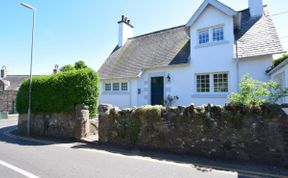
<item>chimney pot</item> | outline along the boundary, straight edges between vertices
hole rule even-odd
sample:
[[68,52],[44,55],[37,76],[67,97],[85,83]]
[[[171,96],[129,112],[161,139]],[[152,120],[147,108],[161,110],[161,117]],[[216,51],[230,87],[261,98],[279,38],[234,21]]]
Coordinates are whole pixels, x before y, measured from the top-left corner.
[[6,65],[2,66],[1,73],[1,78],[5,78],[7,75],[8,71],[6,66],[4,66]]

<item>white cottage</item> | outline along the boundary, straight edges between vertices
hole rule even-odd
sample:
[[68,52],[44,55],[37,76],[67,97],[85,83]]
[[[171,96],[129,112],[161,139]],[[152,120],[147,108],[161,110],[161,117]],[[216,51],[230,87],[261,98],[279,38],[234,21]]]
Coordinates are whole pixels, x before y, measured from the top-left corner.
[[210,103],[222,105],[228,102],[227,97],[229,93],[237,91],[239,82],[242,76],[247,73],[256,80],[266,81],[271,78],[265,72],[268,67],[272,65],[273,54],[284,53],[280,43],[278,35],[266,6],[263,6],[262,0],[249,0],[249,8],[238,12],[216,0],[205,0],[188,22],[184,25],[133,37],[133,27],[127,17],[122,16],[122,18],[119,22],[119,43],[102,66],[99,71],[101,82],[101,88],[100,103],[108,103],[123,108],[135,106],[164,104],[168,97],[175,98],[172,102],[173,105],[189,105],[192,103],[199,105]]

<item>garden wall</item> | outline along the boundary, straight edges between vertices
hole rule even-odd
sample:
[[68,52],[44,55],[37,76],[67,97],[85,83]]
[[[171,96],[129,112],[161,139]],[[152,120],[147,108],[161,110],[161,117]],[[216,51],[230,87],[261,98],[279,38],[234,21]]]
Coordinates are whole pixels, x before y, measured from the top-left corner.
[[[79,140],[80,139],[88,136],[97,133],[97,122],[89,119],[89,110],[87,106],[83,105],[77,105],[74,112],[64,113],[39,113],[31,115],[31,135],[38,136],[46,136],[55,138],[68,139],[75,139]],[[27,114],[20,114],[18,121],[18,131],[23,134],[27,134]]]
[[188,106],[190,107],[165,108],[161,106],[145,106],[140,108],[136,108],[120,110],[110,105],[101,105],[99,108],[99,141],[103,143],[107,143],[159,150],[164,150],[179,153],[204,156],[214,158],[233,159],[237,160],[258,162],[284,166],[288,166],[288,121],[287,116],[279,105],[263,105],[259,107],[250,107],[238,105],[227,105],[223,107],[209,105],[200,107]]

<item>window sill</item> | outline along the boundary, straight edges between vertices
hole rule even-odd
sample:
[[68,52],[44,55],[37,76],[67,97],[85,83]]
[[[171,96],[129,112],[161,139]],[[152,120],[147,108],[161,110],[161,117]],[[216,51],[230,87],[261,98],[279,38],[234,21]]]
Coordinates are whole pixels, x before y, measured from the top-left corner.
[[196,45],[195,47],[196,49],[199,48],[210,47],[214,46],[221,45],[229,43],[229,41],[227,41],[223,40],[225,41],[211,42],[203,44]]
[[227,98],[228,94],[229,93],[196,93],[198,94],[194,94],[193,93],[192,98]]
[[125,95],[130,94],[129,91],[113,91],[109,92],[105,91],[101,93],[104,95]]

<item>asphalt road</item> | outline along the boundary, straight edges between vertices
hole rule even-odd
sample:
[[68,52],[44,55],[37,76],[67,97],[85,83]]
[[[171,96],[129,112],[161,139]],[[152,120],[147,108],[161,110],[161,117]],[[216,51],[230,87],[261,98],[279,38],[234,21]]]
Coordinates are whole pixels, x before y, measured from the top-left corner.
[[212,169],[204,167],[198,167],[191,163],[180,163],[171,159],[164,159],[158,153],[150,154],[150,156],[144,155],[138,151],[118,149],[116,148],[111,149],[109,146],[90,146],[84,143],[70,142],[69,143],[41,142],[30,140],[25,140],[9,135],[9,131],[15,128],[16,121],[0,120],[0,177],[6,178],[15,177],[28,177],[35,178],[39,177],[60,178],[78,178],[95,177],[104,178],[108,177],[133,178],[143,177],[148,178],[159,178],[163,177],[168,178],[173,177],[218,178],[231,178],[246,177],[234,171],[224,171]]

